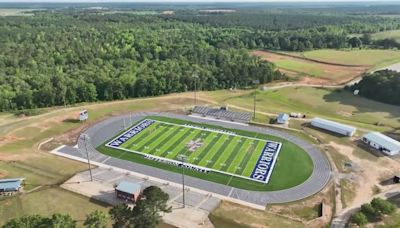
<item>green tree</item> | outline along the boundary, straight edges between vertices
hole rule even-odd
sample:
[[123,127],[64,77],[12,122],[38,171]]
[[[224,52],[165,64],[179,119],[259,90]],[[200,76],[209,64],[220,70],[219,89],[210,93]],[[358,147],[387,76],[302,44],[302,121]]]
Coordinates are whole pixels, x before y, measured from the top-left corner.
[[122,204],[114,206],[110,211],[111,218],[114,222],[112,227],[116,227],[120,228],[122,227],[147,228],[153,228],[157,226],[161,221],[161,217],[160,213],[167,213],[171,212],[171,207],[168,207],[167,202],[169,198],[169,195],[156,186],[150,186],[143,190],[143,197],[134,204],[136,205],[132,208],[129,208],[126,204]]
[[366,214],[365,216],[362,212],[358,212],[354,214],[353,214],[351,218],[351,221],[356,224],[360,226],[361,227],[362,227],[368,223],[368,218],[367,220]]
[[54,213],[50,219],[48,219],[48,224],[47,222],[48,227],[55,228],[75,228],[76,226],[76,221],[72,219],[72,218],[70,215],[66,214],[62,214],[56,213],[55,215]]
[[108,222],[109,218],[108,214],[102,211],[96,210],[86,216],[86,221],[85,219],[84,225],[88,228],[102,228],[106,227]]
[[364,203],[361,207],[361,211],[363,214],[367,216],[368,220],[372,220],[376,218],[379,214],[380,213],[376,211],[374,207],[369,203],[365,204]]
[[351,37],[353,38],[349,39],[349,44],[352,45],[350,46],[354,48],[356,47],[360,47],[362,44],[362,42],[360,38],[358,37]]
[[109,211],[110,216],[113,221],[113,227],[116,228],[120,228],[129,227],[129,225],[133,225],[132,220],[133,220],[132,215],[132,210],[125,204],[119,204],[115,206]]
[[47,227],[45,223],[46,223],[46,218],[39,215],[27,215],[29,216],[24,216],[17,218],[12,219],[10,220],[1,227],[5,228],[43,228]]
[[374,198],[371,202],[372,207],[377,211],[383,214],[391,214],[395,212],[396,208],[396,206],[388,201],[381,198]]
[[364,33],[361,39],[361,40],[364,45],[368,45],[371,44],[371,39],[372,41],[371,34],[369,33]]

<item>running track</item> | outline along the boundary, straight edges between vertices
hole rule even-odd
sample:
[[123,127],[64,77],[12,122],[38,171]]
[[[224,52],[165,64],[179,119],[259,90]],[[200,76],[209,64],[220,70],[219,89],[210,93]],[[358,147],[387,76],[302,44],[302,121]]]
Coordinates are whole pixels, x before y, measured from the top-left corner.
[[[307,142],[287,133],[281,131],[251,126],[247,126],[230,123],[192,117],[188,116],[169,113],[148,113],[143,112],[130,115],[120,116],[109,118],[91,127],[85,132],[90,138],[89,143],[86,144],[90,155],[90,160],[98,162],[139,173],[177,183],[181,183],[181,174],[176,173],[116,158],[107,156],[98,152],[95,148],[104,143],[122,131],[126,127],[140,120],[145,116],[152,115],[183,119],[194,122],[216,125],[228,128],[244,130],[273,135],[286,139],[296,144],[305,150],[310,156],[313,161],[314,167],[312,175],[306,181],[299,185],[285,190],[263,192],[259,191],[252,191],[240,189],[208,181],[189,176],[185,176],[185,182],[188,186],[192,187],[237,199],[262,206],[272,203],[285,203],[300,200],[316,194],[324,188],[329,181],[331,176],[331,168],[328,159],[314,146]],[[79,150],[69,147],[65,147],[59,151],[71,155],[86,158],[86,154],[79,151],[85,151],[83,137],[79,137],[78,144]]]

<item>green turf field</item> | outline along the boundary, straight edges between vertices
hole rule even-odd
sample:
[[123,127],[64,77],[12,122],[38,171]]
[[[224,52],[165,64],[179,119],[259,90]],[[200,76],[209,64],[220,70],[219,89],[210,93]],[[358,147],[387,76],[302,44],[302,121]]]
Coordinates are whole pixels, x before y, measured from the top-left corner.
[[[311,175],[313,168],[312,160],[306,152],[296,145],[284,139],[280,138],[274,136],[239,130],[225,129],[218,126],[199,124],[171,118],[151,116],[145,119],[158,120],[157,124],[134,136],[132,139],[121,145],[121,148],[113,148],[103,145],[99,146],[97,150],[110,156],[175,172],[181,172],[181,168],[167,163],[146,159],[144,155],[148,154],[153,155],[162,155],[164,158],[174,160],[181,153],[185,154],[191,164],[213,170],[207,173],[200,172],[190,169],[186,169],[185,173],[188,175],[222,184],[249,190],[262,191],[269,191],[286,189],[302,183]],[[282,143],[278,158],[275,164],[273,171],[267,184],[248,178],[252,171],[263,149],[262,143],[266,141],[273,141]],[[202,138],[204,143],[196,151],[192,152],[186,150],[186,143],[197,138]],[[199,129],[194,129],[184,124],[199,127],[203,127],[214,130],[220,130],[229,131],[237,135],[231,135],[227,133],[221,133]],[[133,152],[135,149],[142,152],[136,153]]]
[[269,173],[272,172],[275,160],[278,156],[281,144],[276,142],[267,141],[263,139],[239,135],[233,132],[216,129],[199,127],[195,125],[179,124],[147,118],[140,123],[147,121],[151,124],[122,144],[117,148],[137,153],[150,156],[153,158],[179,162],[179,157],[183,155],[186,159],[185,162],[195,167],[216,172],[222,172],[244,178],[249,178],[256,181],[258,180],[251,177],[265,146],[270,145],[276,146],[271,160],[268,167],[271,167]]

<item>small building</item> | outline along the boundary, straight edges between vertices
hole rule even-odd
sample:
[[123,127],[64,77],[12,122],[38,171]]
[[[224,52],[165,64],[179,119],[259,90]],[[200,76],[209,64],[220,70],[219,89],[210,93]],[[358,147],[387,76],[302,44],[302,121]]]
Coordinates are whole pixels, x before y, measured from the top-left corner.
[[13,179],[0,179],[0,195],[11,195],[21,191],[23,186],[22,186],[24,179],[25,178],[15,178]]
[[88,111],[87,110],[83,110],[79,112],[79,120],[82,121],[86,121],[88,118]]
[[387,155],[395,155],[399,153],[400,151],[400,142],[397,141],[385,135],[378,132],[371,132],[362,136],[362,140],[363,142]]
[[277,118],[277,123],[280,124],[287,124],[287,123],[289,120],[289,115],[285,113],[280,113]]
[[329,131],[346,136],[352,136],[355,134],[356,130],[356,128],[348,125],[343,124],[328,120],[319,118],[313,118],[311,121],[311,125],[315,127],[323,129]]
[[122,181],[116,186],[115,191],[117,198],[121,199],[128,202],[135,202],[140,198],[141,192],[141,185],[139,184],[134,183],[126,181]]
[[299,113],[291,113],[290,112],[289,117],[296,118],[304,118],[307,116],[305,114]]

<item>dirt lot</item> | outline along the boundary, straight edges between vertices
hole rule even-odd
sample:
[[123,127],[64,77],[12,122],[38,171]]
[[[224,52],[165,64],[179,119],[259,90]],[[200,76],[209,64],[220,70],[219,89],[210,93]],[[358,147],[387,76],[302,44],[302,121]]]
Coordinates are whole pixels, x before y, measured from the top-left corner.
[[319,63],[307,60],[303,60],[298,58],[269,52],[265,51],[253,51],[251,54],[258,56],[268,61],[275,63],[279,70],[291,77],[298,79],[301,83],[314,84],[334,85],[338,84],[342,84],[352,80],[352,79],[356,78],[366,71],[368,67],[356,67],[342,66],[327,64]]

